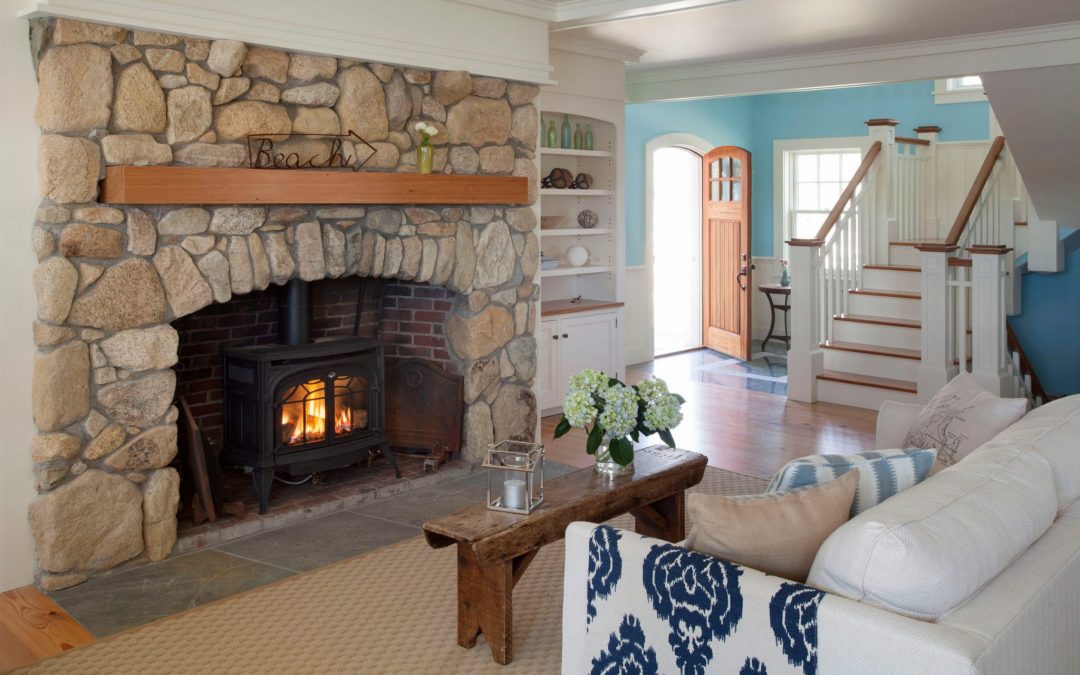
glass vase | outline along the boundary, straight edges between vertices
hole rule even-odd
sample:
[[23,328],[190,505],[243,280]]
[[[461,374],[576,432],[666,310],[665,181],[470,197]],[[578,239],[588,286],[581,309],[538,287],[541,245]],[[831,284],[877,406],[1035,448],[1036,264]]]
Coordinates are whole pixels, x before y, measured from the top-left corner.
[[604,475],[614,477],[632,474],[634,471],[634,466],[633,462],[625,466],[622,466],[611,458],[609,447],[611,439],[609,436],[605,435],[595,454],[596,462],[596,472]]
[[433,147],[430,145],[421,145],[417,147],[417,169],[419,174],[429,174],[432,172],[433,160]]
[[789,272],[787,267],[782,267],[782,275],[780,281],[780,285],[783,287],[789,287],[791,282]]

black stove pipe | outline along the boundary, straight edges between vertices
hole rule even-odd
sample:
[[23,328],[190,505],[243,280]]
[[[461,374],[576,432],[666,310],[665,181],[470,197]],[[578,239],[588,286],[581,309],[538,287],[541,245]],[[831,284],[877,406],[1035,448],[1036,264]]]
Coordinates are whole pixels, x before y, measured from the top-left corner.
[[298,345],[311,343],[311,319],[312,315],[311,292],[310,284],[303,280],[293,278],[282,288],[279,298],[279,320],[278,343],[288,345]]

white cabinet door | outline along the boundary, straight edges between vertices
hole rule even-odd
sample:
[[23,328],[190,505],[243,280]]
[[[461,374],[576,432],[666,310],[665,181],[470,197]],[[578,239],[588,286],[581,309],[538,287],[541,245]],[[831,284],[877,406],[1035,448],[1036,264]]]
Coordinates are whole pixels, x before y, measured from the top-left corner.
[[564,388],[570,376],[586,368],[600,370],[613,377],[618,377],[616,352],[617,348],[616,317],[615,313],[563,318],[559,322],[559,334],[558,347],[559,355],[560,387]]
[[555,319],[541,320],[537,337],[538,360],[537,379],[537,385],[540,409],[545,410],[561,405],[565,381],[560,381],[559,353],[558,328],[559,321]]

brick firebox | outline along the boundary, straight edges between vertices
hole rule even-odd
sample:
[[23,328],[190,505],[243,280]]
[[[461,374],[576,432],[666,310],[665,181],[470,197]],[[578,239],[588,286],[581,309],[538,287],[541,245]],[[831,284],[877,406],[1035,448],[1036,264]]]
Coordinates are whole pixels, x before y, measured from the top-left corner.
[[[460,373],[460,369],[449,354],[444,328],[456,294],[449,290],[426,285],[369,280],[364,285],[364,303],[356,324],[360,284],[357,278],[321,280],[312,284],[312,335],[314,339],[349,336],[378,337],[387,343],[386,357],[419,357],[436,363],[449,372]],[[179,360],[176,366],[178,395],[185,397],[201,429],[213,447],[220,448],[223,436],[223,380],[221,351],[226,348],[270,344],[278,340],[278,287],[235,297],[227,303],[214,304],[172,323],[179,334]],[[380,317],[377,297],[384,292]]]

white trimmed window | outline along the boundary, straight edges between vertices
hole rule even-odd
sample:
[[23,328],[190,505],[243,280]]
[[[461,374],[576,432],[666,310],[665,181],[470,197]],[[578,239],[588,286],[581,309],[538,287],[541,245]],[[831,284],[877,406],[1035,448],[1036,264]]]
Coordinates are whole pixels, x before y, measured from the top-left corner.
[[980,76],[962,76],[935,80],[934,97],[937,104],[976,102],[986,100],[984,88]]
[[790,189],[790,236],[799,239],[813,239],[861,163],[861,152],[858,148],[799,151],[790,153],[791,169],[789,173],[791,180]]

